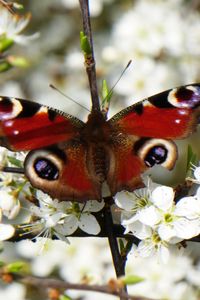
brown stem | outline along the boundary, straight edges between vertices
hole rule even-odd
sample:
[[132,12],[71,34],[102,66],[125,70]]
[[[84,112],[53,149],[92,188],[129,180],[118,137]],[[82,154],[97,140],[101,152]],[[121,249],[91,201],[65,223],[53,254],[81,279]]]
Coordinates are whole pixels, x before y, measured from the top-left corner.
[[[121,294],[118,289],[116,285],[115,289],[108,285],[98,285],[76,284],[71,283],[58,279],[46,278],[35,276],[28,275],[10,274],[12,276],[13,280],[29,286],[32,286],[40,289],[49,288],[54,288],[60,290],[62,293],[66,290],[78,290],[95,292],[99,292],[105,294],[113,295],[116,296],[120,296]],[[135,296],[130,296],[125,292],[123,292],[123,295],[124,299],[131,300],[152,300],[148,298],[139,297]],[[5,273],[1,271],[0,272],[0,277],[3,278]]]
[[88,78],[90,89],[92,104],[92,111],[100,111],[100,105],[99,101],[97,84],[96,73],[95,60],[94,56],[93,47],[92,35],[90,19],[89,8],[88,0],[79,0],[82,14],[83,25],[83,29],[84,33],[87,37],[90,44],[91,52],[90,56],[85,55],[85,62],[86,70]]
[[[120,277],[125,275],[125,267],[126,259],[123,258],[120,253],[119,250],[117,239],[114,233],[114,229],[113,231],[114,226],[112,217],[111,208],[111,204],[113,201],[113,199],[108,197],[106,200],[106,204],[104,210],[105,225],[107,233],[109,244],[112,256],[114,266],[116,274],[116,275],[119,279]],[[123,300],[127,298],[124,298],[123,294],[128,292],[127,291],[126,286],[125,286],[121,289],[120,300]]]

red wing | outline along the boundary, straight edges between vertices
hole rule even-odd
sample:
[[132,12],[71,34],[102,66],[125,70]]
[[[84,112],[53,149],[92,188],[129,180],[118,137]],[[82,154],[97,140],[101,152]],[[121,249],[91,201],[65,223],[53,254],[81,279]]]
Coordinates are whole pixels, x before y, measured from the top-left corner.
[[113,143],[112,149],[110,157],[110,164],[109,171],[107,177],[107,181],[112,195],[114,195],[118,192],[122,190],[132,191],[138,188],[143,186],[143,184],[140,176],[147,168],[147,167],[140,157],[135,153],[133,152],[134,140],[128,137],[123,135],[120,140],[116,139]]
[[149,138],[141,138],[121,133],[121,134],[112,137],[112,145],[110,148],[110,163],[108,172],[107,177],[107,181],[111,191],[112,195],[114,195],[118,192],[122,190],[132,191],[138,188],[144,186],[140,176],[147,169],[154,166],[155,164],[159,164],[169,169],[173,168],[177,158],[177,152],[176,145],[172,141],[163,139]]
[[29,152],[25,160],[25,173],[28,178],[34,187],[42,190],[47,193],[52,197],[60,200],[83,201],[90,199],[99,200],[101,199],[101,183],[88,171],[87,160],[88,162],[87,155],[88,154],[87,147],[80,142],[71,140],[63,150],[56,147],[36,150]]
[[153,96],[127,108],[121,111],[108,121],[114,129],[124,133],[137,136],[173,139],[180,139],[185,137],[195,130],[200,114],[200,84],[191,84],[183,87],[172,89]]
[[76,118],[58,111],[49,108],[36,103],[25,100],[5,97],[0,97],[0,137],[1,145],[15,151],[24,151],[44,147],[70,139],[75,136],[84,125],[84,123]]

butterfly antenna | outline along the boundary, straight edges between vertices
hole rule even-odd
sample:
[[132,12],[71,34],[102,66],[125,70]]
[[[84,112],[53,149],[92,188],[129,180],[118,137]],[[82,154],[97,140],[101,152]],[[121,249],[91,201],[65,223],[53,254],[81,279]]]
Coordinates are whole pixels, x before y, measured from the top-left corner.
[[132,62],[132,60],[129,60],[129,61],[122,72],[117,80],[113,86],[109,91],[107,95],[103,101],[107,99],[109,99],[109,98],[111,95],[114,89],[123,76],[124,74],[127,70],[131,64]]
[[69,96],[65,94],[54,86],[53,84],[48,85],[53,89],[60,93],[61,95],[65,97],[71,101],[75,103],[81,107],[89,112],[90,112],[90,110],[84,106],[82,105],[78,102]]

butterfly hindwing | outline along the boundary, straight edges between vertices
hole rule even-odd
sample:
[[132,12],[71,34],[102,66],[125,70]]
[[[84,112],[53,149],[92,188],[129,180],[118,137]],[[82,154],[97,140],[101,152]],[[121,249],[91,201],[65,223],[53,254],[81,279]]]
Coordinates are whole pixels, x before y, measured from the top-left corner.
[[101,186],[99,182],[90,172],[86,162],[88,153],[87,148],[79,141],[72,140],[62,149],[57,146],[31,151],[30,151],[25,160],[25,169],[26,175],[31,182],[33,182],[35,187],[43,191],[60,200],[83,201],[89,199],[101,199]]

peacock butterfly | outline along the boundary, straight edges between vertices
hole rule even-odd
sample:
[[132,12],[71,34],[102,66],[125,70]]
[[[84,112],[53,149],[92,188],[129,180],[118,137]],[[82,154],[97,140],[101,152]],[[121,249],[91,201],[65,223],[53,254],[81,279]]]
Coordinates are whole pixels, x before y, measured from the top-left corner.
[[26,157],[24,164],[25,174],[33,186],[42,190],[51,196],[63,200],[84,201],[90,199],[101,200],[101,190],[103,182],[107,182],[112,196],[122,190],[132,191],[142,186],[141,173],[157,164],[172,170],[177,158],[177,149],[172,139],[181,139],[186,137],[196,129],[200,114],[200,84],[190,84],[160,93],[126,108],[108,120],[102,112],[93,110],[89,115],[86,123],[66,113],[21,99],[4,97],[0,97],[0,144],[13,151],[24,151],[31,150]]

